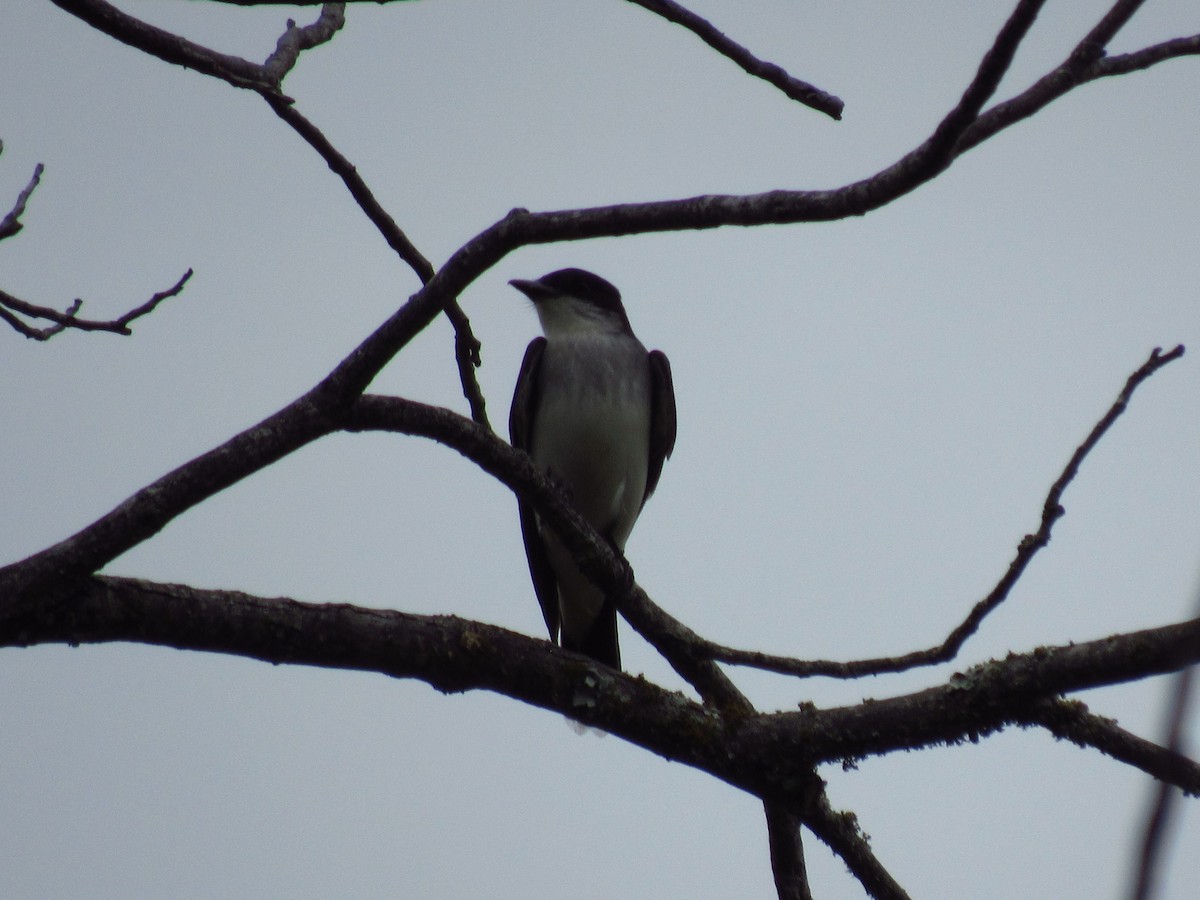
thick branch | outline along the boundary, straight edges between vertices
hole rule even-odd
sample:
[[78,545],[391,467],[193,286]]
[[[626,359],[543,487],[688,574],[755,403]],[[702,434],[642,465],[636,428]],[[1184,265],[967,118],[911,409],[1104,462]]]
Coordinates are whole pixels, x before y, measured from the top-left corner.
[[[1186,622],[1077,644],[1038,649],[981,664],[953,677],[944,685],[901,697],[866,701],[862,705],[824,710],[807,709],[757,718],[745,729],[748,739],[757,740],[759,727],[767,730],[771,744],[801,751],[824,763],[840,759],[837,747],[857,746],[856,755],[870,755],[978,739],[1008,724],[1026,725],[1046,711],[1039,704],[1061,694],[1133,681],[1177,671],[1200,660],[1200,618]],[[1160,772],[1189,793],[1200,793],[1200,765],[1182,760],[1177,768]],[[806,735],[797,743],[797,728]]]
[[[1024,725],[1045,712],[1044,702],[1062,692],[1087,689],[1174,671],[1200,660],[1200,620],[1071,645],[1045,648],[978,666],[936,688],[848,707],[728,718],[679,694],[503,628],[451,617],[423,616],[339,604],[322,605],[95,575],[66,583],[25,615],[0,621],[0,646],[127,641],[238,655],[267,661],[379,672],[394,677],[418,678],[443,691],[490,690],[570,716],[670,758],[701,769],[762,798],[783,802],[816,831],[823,795],[811,772],[813,764],[977,739],[1010,724]],[[1165,775],[1185,790],[1200,794],[1200,766],[1185,760]]]
[[768,843],[773,876],[778,900],[813,900],[806,869],[801,838],[799,818],[779,804],[766,802],[764,808],[768,832]]

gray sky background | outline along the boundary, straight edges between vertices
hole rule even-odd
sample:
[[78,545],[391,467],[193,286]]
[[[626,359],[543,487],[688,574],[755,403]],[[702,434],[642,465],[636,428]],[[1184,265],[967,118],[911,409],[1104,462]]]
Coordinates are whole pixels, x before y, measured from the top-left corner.
[[[1194,58],[1085,87],[971,152],[933,183],[860,221],[630,238],[522,249],[485,275],[461,298],[485,347],[481,380],[499,426],[536,316],[506,281],[576,264],[616,282],[640,337],[672,358],[679,404],[679,443],[627,552],[650,596],[701,633],[737,646],[843,660],[936,644],[1001,575],[1061,467],[1152,347],[1187,343],[1190,353],[1151,380],[1069,489],[1053,541],[954,666],[847,685],[733,673],[763,708],[837,704],[913,690],[990,656],[1177,621],[1190,615],[1200,570],[1200,258],[1199,67]],[[420,684],[129,645],[0,651],[0,897],[769,897],[772,890],[760,804],[725,785],[611,738],[577,737],[559,717],[486,694],[445,697]],[[16,560],[76,531],[153,479],[255,422],[312,385],[417,287],[321,161],[257,97],[125,48],[43,1],[8,7],[0,34],[0,206],[7,209],[39,161],[47,167],[18,237],[0,244],[0,287],[28,300],[113,317],[196,269],[186,292],[137,325],[134,337],[64,334],[45,346],[0,333],[1,561]],[[919,143],[962,92],[1010,3],[691,3],[751,50],[846,99],[841,124],[799,107],[676,28],[629,4],[544,2],[352,6],[346,31],[302,60],[285,89],[361,172],[385,206],[434,264],[513,207],[551,209],[718,192],[831,187],[869,175]],[[107,571],[248,592],[472,617],[541,636],[511,495],[455,454],[417,439],[372,435],[328,439],[201,505]],[[823,769],[834,805],[855,811],[882,860],[916,898],[1121,897],[1152,782],[1145,775],[1036,731],[1011,731],[980,743]],[[122,8],[224,51],[263,60],[292,11],[124,0]],[[448,325],[436,323],[372,387],[463,410]],[[999,93],[1008,97],[1058,62],[1108,6],[1050,3]],[[1200,30],[1200,9],[1185,0],[1151,0],[1112,47],[1115,53]],[[1093,710],[1157,737],[1167,681],[1084,694]],[[1190,898],[1200,877],[1200,812],[1185,805],[1163,897]],[[840,862],[809,836],[808,859],[818,897],[860,896]],[[625,628],[626,668],[678,685],[649,648]]]

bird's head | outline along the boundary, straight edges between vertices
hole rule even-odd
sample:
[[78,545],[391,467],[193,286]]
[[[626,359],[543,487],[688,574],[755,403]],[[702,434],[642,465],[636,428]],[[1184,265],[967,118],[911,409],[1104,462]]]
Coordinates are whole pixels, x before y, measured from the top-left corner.
[[616,287],[601,277],[581,269],[567,268],[550,273],[537,280],[513,279],[509,283],[524,294],[533,302],[547,339],[590,334],[632,334],[631,328]]

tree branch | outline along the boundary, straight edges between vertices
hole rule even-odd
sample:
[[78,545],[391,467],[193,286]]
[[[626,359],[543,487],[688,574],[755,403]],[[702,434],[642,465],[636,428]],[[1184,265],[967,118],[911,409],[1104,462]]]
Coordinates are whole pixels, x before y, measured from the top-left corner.
[[[129,325],[133,321],[152,312],[162,301],[180,294],[194,272],[189,268],[172,287],[154,294],[150,299],[113,320],[103,321],[80,319],[77,315],[83,300],[76,298],[64,312],[29,303],[0,290],[0,317],[20,333],[29,338],[44,341],[67,329],[86,331],[104,331],[128,336],[133,333]],[[54,325],[41,329],[35,328],[23,322],[13,312],[27,317],[52,321]]]
[[880,865],[870,849],[868,839],[862,832],[855,815],[849,812],[840,813],[832,809],[826,800],[818,803],[818,809],[807,818],[806,824],[827,846],[843,859],[854,876],[859,880],[870,896],[879,900],[909,900],[909,896],[900,884]]
[[[1027,725],[1048,713],[1038,705],[1058,695],[1137,680],[1173,672],[1200,661],[1200,618],[1181,623],[1117,635],[1093,641],[1050,647],[987,662],[953,675],[946,684],[903,696],[865,702],[855,706],[820,710],[809,708],[754,718],[739,735],[752,742],[762,736],[773,746],[803,753],[818,762],[838,761],[837,747],[855,746],[854,758],[937,745],[975,741],[1009,724]],[[1158,772],[1189,793],[1200,793],[1200,766],[1181,758]]]
[[[313,147],[346,185],[353,198],[398,256],[412,267],[423,283],[427,283],[435,271],[377,200],[351,162],[343,156],[314,124],[295,110],[291,100],[280,92],[281,81],[296,63],[299,53],[331,39],[344,24],[342,4],[326,3],[315,23],[299,29],[290,20],[273,53],[262,66],[234,56],[218,53],[128,15],[103,0],[53,0],[57,5],[112,37],[166,61],[194,69],[237,86],[258,91],[276,113]],[[457,295],[445,296],[442,305],[456,331],[455,354],[462,388],[475,420],[487,426],[486,404],[474,372],[480,363],[479,342],[471,331],[469,321],[457,303]]]
[[280,86],[262,66],[236,56],[220,53],[130,16],[104,0],[50,0],[58,7],[82,20],[97,30],[124,43],[169,63],[182,66],[227,82],[236,87],[268,93],[278,93]]
[[317,20],[309,26],[297,27],[293,20],[288,20],[287,28],[278,40],[275,50],[262,65],[262,69],[267,78],[276,85],[280,84],[298,61],[300,53],[330,41],[345,24],[344,3],[324,3]]
[[1193,794],[1200,786],[1200,765],[1184,756],[1176,746],[1164,747],[1133,734],[1120,727],[1113,721],[1091,713],[1084,703],[1060,698],[1051,698],[1031,706],[1026,724],[1043,727],[1060,739],[1069,741],[1081,747],[1092,747],[1109,756],[1143,771],[1167,785],[1192,785]]
[[[1176,788],[1181,786],[1178,780],[1152,772],[1159,780],[1144,827],[1135,879],[1131,894],[1132,900],[1150,900],[1154,895],[1159,877],[1167,828],[1178,801]],[[1173,759],[1181,757],[1185,747],[1185,725],[1194,685],[1195,666],[1191,666],[1176,675],[1171,693],[1165,729],[1165,748],[1159,748],[1163,754]]]
[[[0,241],[18,233],[24,226],[19,220],[25,211],[27,202],[39,183],[44,169],[43,164],[38,163],[28,184],[19,194],[13,207],[0,221]],[[0,153],[3,149],[3,142],[0,142]]]
[[790,98],[839,121],[845,104],[842,100],[808,83],[792,77],[781,66],[759,59],[743,46],[733,41],[703,18],[671,0],[628,0],[631,2],[691,31],[715,51],[731,60],[749,74],[773,85]]
[[768,844],[773,876],[779,900],[813,900],[807,876],[800,831],[800,819],[784,807],[778,804],[767,802],[764,807],[768,833]]
[[[317,604],[107,576],[89,576],[64,583],[35,610],[0,621],[0,646],[128,641],[242,656],[264,661],[366,671],[422,680],[443,691],[488,690],[578,719],[666,757],[700,769],[764,799],[785,803],[825,840],[834,814],[820,809],[825,798],[812,774],[813,765],[930,746],[975,741],[1010,724],[1025,725],[1047,713],[1044,702],[1060,693],[1088,689],[1175,671],[1200,660],[1200,620],[1019,654],[973,668],[938,687],[849,707],[753,715],[736,720],[642,679],[610,669],[547,643],[490,625],[449,616],[424,616],[338,604]],[[1165,774],[1188,793],[1200,793],[1200,766],[1185,760]]]
[[1017,552],[1004,575],[986,597],[977,602],[965,619],[937,646],[897,656],[842,662],[827,660],[804,660],[753,651],[739,650],[705,642],[704,651],[716,660],[799,677],[822,676],[847,679],[900,671],[947,662],[956,657],[962,646],[979,628],[984,618],[1006,599],[1038,551],[1048,544],[1054,524],[1066,512],[1060,502],[1063,494],[1077,474],[1082,463],[1128,406],[1134,392],[1143,382],[1164,366],[1183,356],[1185,348],[1180,344],[1165,354],[1155,347],[1147,360],[1129,376],[1120,394],[1072,456],[1047,494],[1038,531],[1027,535],[1019,542]]

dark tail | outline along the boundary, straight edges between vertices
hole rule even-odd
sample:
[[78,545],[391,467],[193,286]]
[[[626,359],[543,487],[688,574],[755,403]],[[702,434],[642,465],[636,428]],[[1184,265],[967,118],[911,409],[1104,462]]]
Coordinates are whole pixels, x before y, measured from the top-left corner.
[[616,669],[621,668],[617,631],[617,616],[615,606],[607,600],[603,605],[599,614],[589,630],[581,639],[577,641],[568,636],[564,630],[562,634],[562,646],[566,649],[581,653]]

